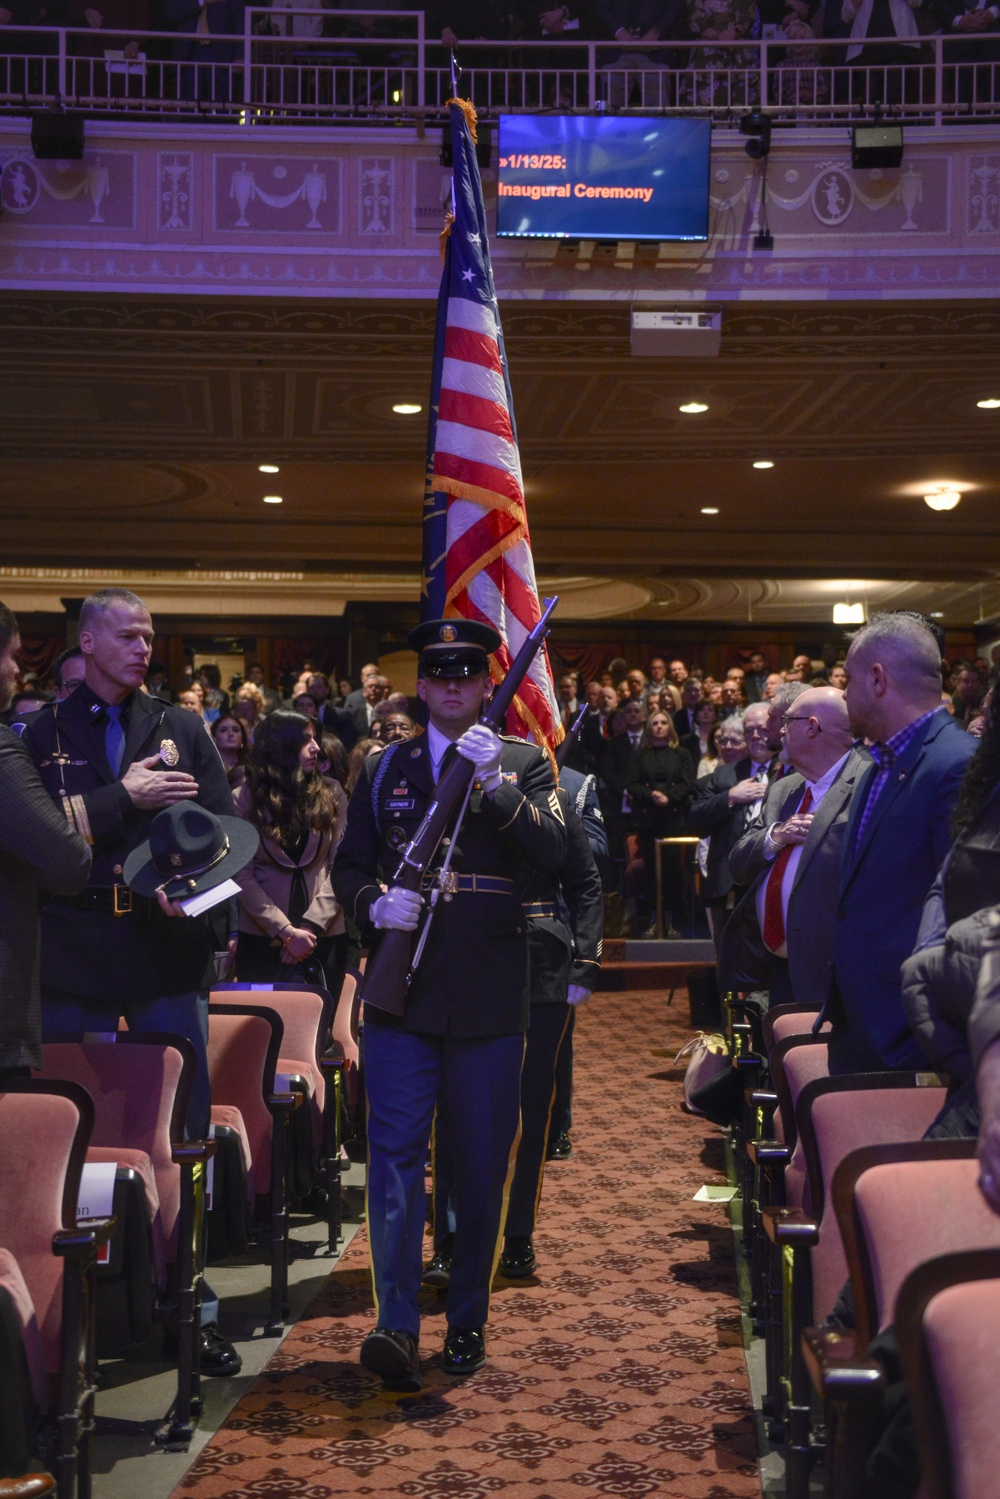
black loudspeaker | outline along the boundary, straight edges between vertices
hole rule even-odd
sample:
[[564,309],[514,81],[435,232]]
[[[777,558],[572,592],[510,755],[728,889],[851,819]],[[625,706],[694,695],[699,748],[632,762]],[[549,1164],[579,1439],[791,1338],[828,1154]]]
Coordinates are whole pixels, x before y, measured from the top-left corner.
[[31,145],[35,159],[81,160],[84,154],[84,115],[59,112],[34,113],[31,117]]
[[903,129],[901,125],[855,125],[852,130],[852,168],[895,168],[900,166],[903,154]]
[[[477,126],[477,141],[475,149],[476,158],[481,170],[487,169],[491,166],[492,154],[492,127],[479,122]],[[453,167],[452,139],[450,126],[444,126],[442,133],[442,142],[440,154],[440,164],[444,167]]]

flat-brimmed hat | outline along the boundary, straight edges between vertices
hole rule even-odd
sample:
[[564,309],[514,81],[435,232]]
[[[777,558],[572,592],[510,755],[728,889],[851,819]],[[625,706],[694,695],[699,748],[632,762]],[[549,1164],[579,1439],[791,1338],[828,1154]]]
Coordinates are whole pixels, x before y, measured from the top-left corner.
[[489,669],[488,655],[498,650],[502,642],[499,633],[489,625],[459,618],[425,621],[409,632],[408,645],[419,654],[418,676],[426,678],[465,678],[485,672]]
[[259,834],[251,824],[238,817],[219,817],[193,802],[185,801],[173,805],[158,813],[151,823],[149,839],[132,851],[124,862],[123,877],[130,888],[139,895],[153,897],[161,887],[168,899],[177,900],[210,890],[242,869],[250,862],[259,845]]

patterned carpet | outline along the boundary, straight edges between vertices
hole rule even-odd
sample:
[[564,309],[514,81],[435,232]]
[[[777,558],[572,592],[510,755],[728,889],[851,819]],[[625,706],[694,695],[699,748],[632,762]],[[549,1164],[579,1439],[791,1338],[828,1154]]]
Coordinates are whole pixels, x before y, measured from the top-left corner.
[[324,1499],[336,1495],[412,1496],[419,1499],[583,1499],[586,1494],[628,1499],[663,1493],[681,1499],[739,1499],[760,1496],[749,1394],[741,1345],[730,1229],[724,1207],[691,1201],[702,1182],[724,1180],[718,1131],[681,1112],[681,1072],[670,1060],[688,1036],[684,990],[669,1011],[660,992],[598,995],[578,1017],[572,1160],[548,1167],[536,1241],[539,1275],[515,1284],[498,1280],[492,1301],[488,1367],[463,1382],[446,1377],[437,1361],[444,1334],[443,1301],[428,1292],[422,1333],[425,1385],[420,1395],[389,1395],[357,1364],[357,1350],[373,1319],[365,1235],[360,1233],[320,1294],[176,1490],[177,1499]]

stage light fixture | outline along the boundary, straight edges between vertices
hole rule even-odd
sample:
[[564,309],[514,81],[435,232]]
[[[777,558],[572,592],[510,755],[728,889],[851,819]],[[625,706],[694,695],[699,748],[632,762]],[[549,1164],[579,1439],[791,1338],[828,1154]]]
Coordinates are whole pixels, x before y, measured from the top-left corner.
[[852,126],[852,165],[853,169],[898,168],[903,156],[903,126],[898,124],[887,124],[876,119],[875,123]]
[[752,160],[760,160],[767,157],[770,152],[772,123],[771,117],[755,106],[751,111],[740,118],[740,133],[749,137],[745,144],[746,153]]

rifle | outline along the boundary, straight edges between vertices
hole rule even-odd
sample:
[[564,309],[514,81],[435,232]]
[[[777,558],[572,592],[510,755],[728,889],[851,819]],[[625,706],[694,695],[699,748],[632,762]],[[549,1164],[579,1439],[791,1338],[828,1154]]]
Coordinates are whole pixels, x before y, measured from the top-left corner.
[[584,718],[588,710],[588,704],[584,703],[573,722],[566,733],[563,741],[556,753],[556,764],[558,770],[563,768],[575,744],[580,732]]
[[[466,804],[475,772],[474,764],[458,753],[441,776],[422,823],[404,851],[390,885],[418,891],[457,810]],[[367,966],[362,993],[364,1002],[395,1016],[403,1016],[408,988],[413,977],[441,891],[440,884],[430,891],[429,907],[416,955],[411,959],[413,933],[388,928]],[[548,633],[548,622],[559,600],[555,597],[545,600],[541,617],[525,640],[506,675],[482,713],[480,721],[497,731],[503,727],[509,707]],[[454,847],[457,826],[448,851]]]

